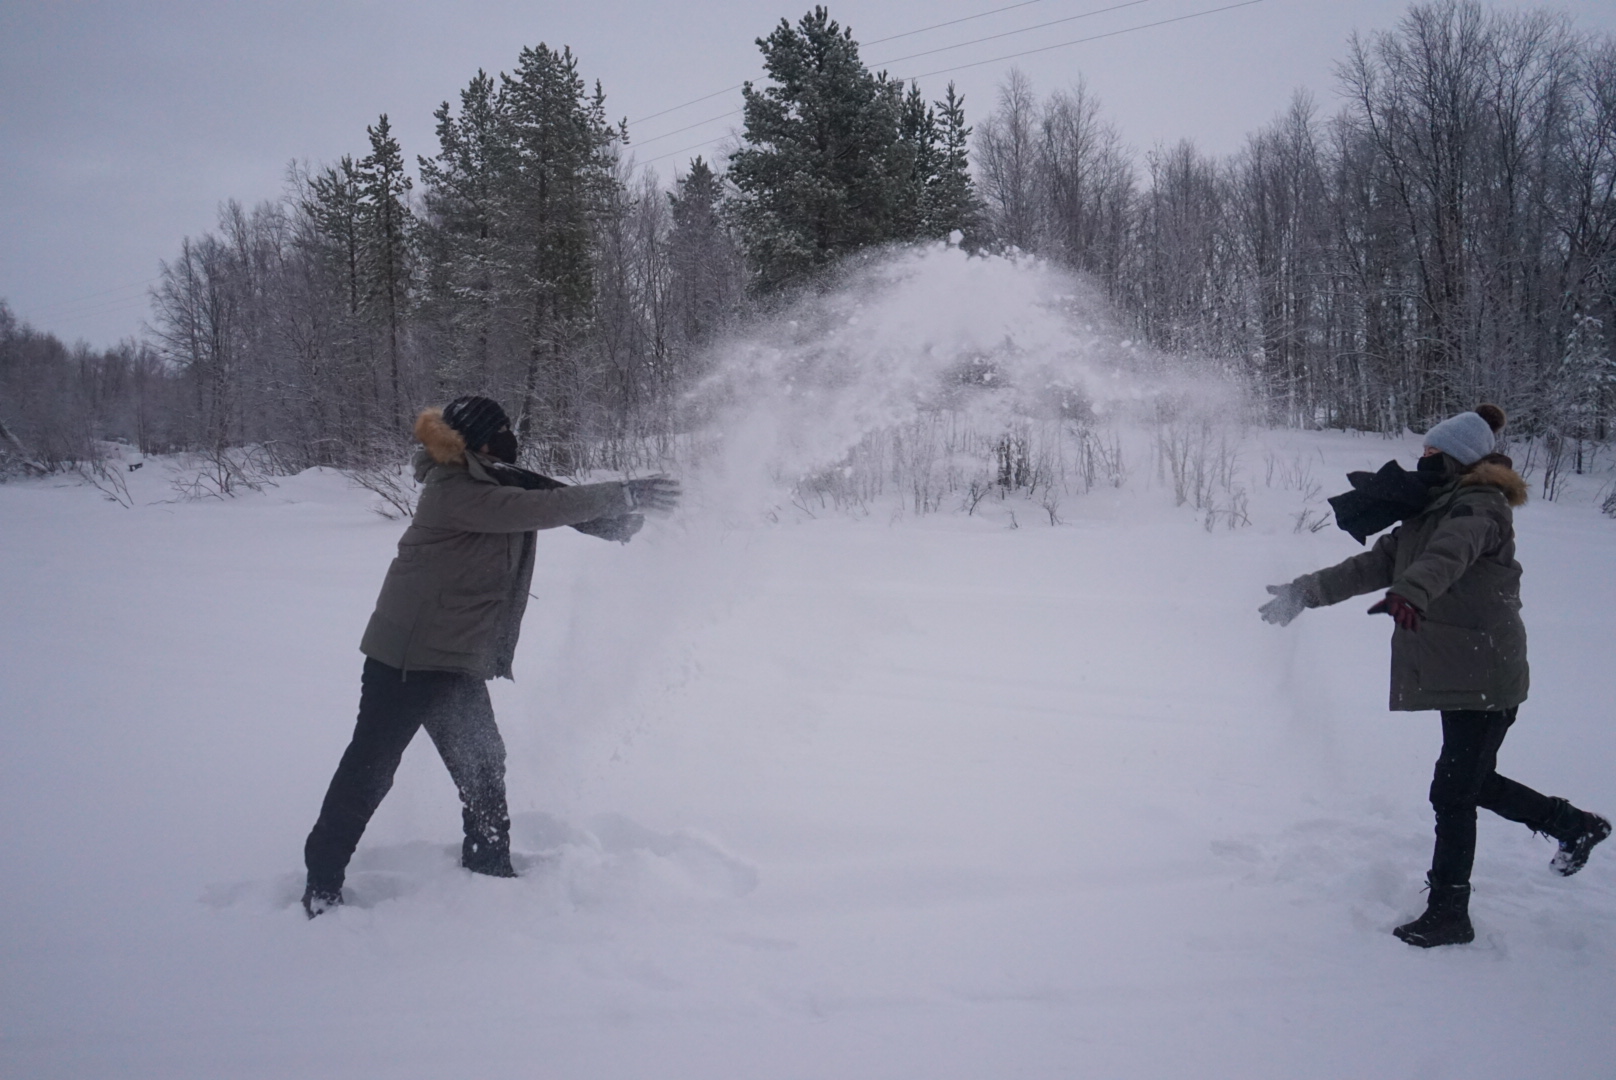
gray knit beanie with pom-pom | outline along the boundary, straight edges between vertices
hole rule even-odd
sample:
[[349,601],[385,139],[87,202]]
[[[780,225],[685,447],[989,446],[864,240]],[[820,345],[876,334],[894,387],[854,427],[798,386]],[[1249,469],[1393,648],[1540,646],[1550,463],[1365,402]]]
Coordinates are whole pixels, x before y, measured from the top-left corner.
[[1495,405],[1485,404],[1472,411],[1459,413],[1433,426],[1424,436],[1424,445],[1448,454],[1467,468],[1494,451],[1496,444],[1496,433],[1504,426],[1505,418],[1504,412]]

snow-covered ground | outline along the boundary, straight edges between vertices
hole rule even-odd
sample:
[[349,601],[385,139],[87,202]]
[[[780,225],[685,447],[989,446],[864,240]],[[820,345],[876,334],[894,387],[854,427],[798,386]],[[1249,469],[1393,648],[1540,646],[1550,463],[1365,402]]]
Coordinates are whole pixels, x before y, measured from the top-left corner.
[[[161,460],[131,475],[132,510],[65,482],[0,485],[0,1077],[972,1078],[1612,1077],[1616,1070],[1616,850],[1602,850],[1576,879],[1550,873],[1551,843],[1483,814],[1471,946],[1420,952],[1387,932],[1419,909],[1431,827],[1425,791],[1440,737],[1435,715],[1385,711],[1388,621],[1351,602],[1277,629],[1257,620],[1264,587],[1359,550],[1340,531],[1294,532],[1308,476],[1333,493],[1344,471],[1411,454],[1415,441],[1257,431],[1239,444],[1251,526],[1207,530],[1136,450],[1128,483],[1065,499],[1055,527],[1035,504],[997,501],[918,517],[889,499],[861,515],[713,513],[698,483],[688,510],[619,547],[563,530],[545,535],[514,683],[495,682],[522,878],[477,879],[456,868],[459,817],[453,790],[428,741],[418,739],[359,851],[345,908],[309,923],[299,908],[302,842],[353,722],[361,659],[355,647],[400,529],[336,474],[311,472],[225,502],[172,502]],[[1508,775],[1608,814],[1616,810],[1616,524],[1596,512],[1591,485],[1518,513],[1534,690],[1501,756]]]

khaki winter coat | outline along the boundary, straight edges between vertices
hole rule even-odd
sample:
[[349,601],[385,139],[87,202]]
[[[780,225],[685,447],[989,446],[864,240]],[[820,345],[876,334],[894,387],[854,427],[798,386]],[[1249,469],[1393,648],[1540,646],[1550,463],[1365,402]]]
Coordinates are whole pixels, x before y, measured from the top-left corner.
[[1485,460],[1438,490],[1425,510],[1378,540],[1369,551],[1327,569],[1297,579],[1310,607],[1327,605],[1385,589],[1407,598],[1424,616],[1417,632],[1395,628],[1392,639],[1390,708],[1394,710],[1503,710],[1526,700],[1529,680],[1525,629],[1519,613],[1521,567],[1516,560],[1512,508],[1526,502],[1526,483],[1506,464]]
[[403,534],[361,643],[363,654],[398,669],[464,672],[484,678],[512,677],[511,665],[534,569],[535,531],[628,514],[629,507],[623,484],[613,482],[535,491],[500,485],[482,468],[476,455],[467,453],[462,438],[442,420],[440,409],[423,412],[414,429],[424,447],[415,458],[416,477],[423,485],[413,521]]

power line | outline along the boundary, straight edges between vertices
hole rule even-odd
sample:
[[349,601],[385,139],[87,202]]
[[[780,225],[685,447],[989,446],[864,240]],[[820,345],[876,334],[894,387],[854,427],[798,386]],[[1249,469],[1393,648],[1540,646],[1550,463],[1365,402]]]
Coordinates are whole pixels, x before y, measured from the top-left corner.
[[648,165],[661,160],[682,155],[692,150],[696,150],[722,141],[729,136],[717,136],[717,137],[674,151],[665,153],[645,160],[642,164]]
[[[880,66],[896,63],[942,52],[956,50],[984,42],[1046,28],[1052,26],[1083,19],[1140,5],[1152,0],[1126,0],[1126,2],[1077,14],[1019,29],[986,36],[949,46],[924,51],[879,62]],[[742,110],[731,110],[723,114],[639,141],[641,146],[738,114]],[[1043,0],[1023,0],[1025,2],[983,13],[983,15],[992,14],[1033,3],[1043,2]],[[946,23],[879,40],[894,40],[899,37],[903,37],[952,24]],[[648,119],[678,110],[685,106],[679,106],[642,119]],[[967,19],[954,20],[955,24],[982,16],[972,16]],[[745,84],[717,93],[726,93]],[[707,95],[708,99],[718,94]]]
[[995,63],[1075,45],[1109,38],[1136,31],[1162,26],[1261,3],[1264,0],[1243,0],[1239,2],[1111,32],[1100,34],[975,62],[932,71],[906,77],[904,82]]
[[952,51],[972,45],[1030,32],[1048,27],[1120,10],[1152,1],[1150,0],[1128,0],[1126,2],[1018,29],[990,35],[953,45],[928,50],[878,62],[883,66],[947,51]]
[[[928,26],[863,43],[861,47],[883,43],[982,18],[1003,12],[1043,2],[1045,0],[1020,0],[1022,1],[972,15]],[[676,112],[695,104],[741,89],[746,84],[742,83],[713,92],[672,107],[629,121],[632,126]]]
[[732,109],[723,114],[716,116],[646,139],[641,140],[630,145],[642,146],[660,140],[739,114],[742,109]]
[[1007,11],[1043,2],[1043,0],[1023,0],[1019,2],[976,14],[935,24],[915,30],[909,31],[870,41],[865,45],[875,45],[971,21]]
[[674,106],[629,122],[631,126],[678,111],[690,106],[734,91],[743,88],[745,83],[731,86],[697,98],[680,105]]
[[116,286],[94,293],[58,301],[37,307],[34,311],[51,311],[92,301],[131,289],[147,287],[159,280],[160,275],[155,275],[141,281]]
[[[902,81],[906,82],[1036,54],[1189,20],[1258,4],[1264,0],[1242,0],[1238,2],[1157,21],[1027,50],[979,61],[904,77]],[[725,136],[721,136],[648,159],[643,164],[649,164],[720,142]]]

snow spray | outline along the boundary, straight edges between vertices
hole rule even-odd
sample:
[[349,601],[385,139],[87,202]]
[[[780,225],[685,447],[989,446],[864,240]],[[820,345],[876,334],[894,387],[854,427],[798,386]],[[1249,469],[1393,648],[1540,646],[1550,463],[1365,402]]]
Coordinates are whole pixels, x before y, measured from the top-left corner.
[[[1164,357],[1124,333],[1095,286],[1040,259],[1024,255],[971,255],[957,247],[941,243],[874,255],[845,269],[834,287],[805,296],[711,351],[709,376],[690,395],[686,408],[693,422],[711,433],[716,452],[700,461],[696,481],[705,505],[728,514],[765,508],[804,484],[861,480],[867,495],[926,466],[956,473],[950,486],[966,486],[972,454],[991,467],[994,445],[1017,425],[1085,425],[1155,417],[1165,402],[1227,402],[1233,391],[1210,375],[1196,375],[1187,359]],[[945,433],[919,447],[916,436],[924,427]]]
[[[1084,438],[1102,425],[1159,419],[1163,408],[1220,407],[1232,391],[1182,358],[1167,358],[1129,337],[1091,283],[1027,255],[972,255],[953,245],[939,243],[880,252],[852,262],[834,282],[797,297],[713,347],[706,358],[707,376],[689,394],[681,413],[695,450],[675,467],[686,487],[686,503],[672,519],[654,523],[627,549],[595,545],[582,551],[562,595],[542,598],[566,623],[550,627],[550,642],[531,651],[545,695],[534,711],[545,717],[547,756],[573,757],[557,744],[583,738],[609,757],[630,742],[663,691],[679,679],[681,644],[749,585],[747,535],[757,526],[825,508],[867,513],[875,504],[952,512],[969,493],[1005,479],[1020,484],[1022,468],[1052,484],[1050,460],[1065,461],[1056,442]],[[556,773],[556,783],[578,782],[571,767]]]

